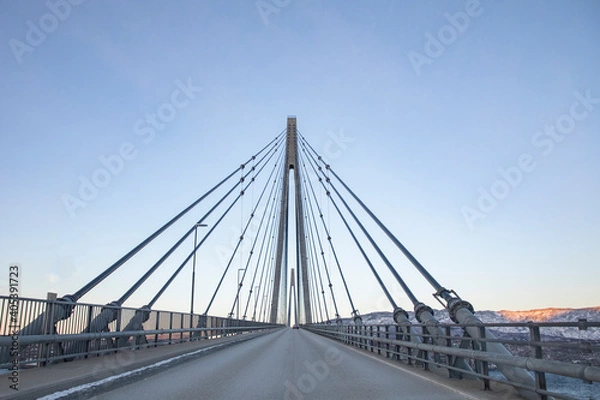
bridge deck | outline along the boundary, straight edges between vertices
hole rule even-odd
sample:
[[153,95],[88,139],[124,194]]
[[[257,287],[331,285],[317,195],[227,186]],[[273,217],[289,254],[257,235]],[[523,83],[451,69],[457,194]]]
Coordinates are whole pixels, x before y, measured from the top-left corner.
[[[41,368],[21,370],[19,374],[19,390],[15,391],[10,389],[8,384],[0,386],[0,400],[31,399],[36,399],[41,396],[79,386],[97,382],[100,389],[105,389],[108,385],[103,382],[108,378],[123,374],[140,369],[145,369],[145,374],[159,369],[150,367],[162,361],[178,357],[183,358],[162,366],[163,369],[186,360],[187,354],[250,339],[263,333],[240,335],[202,341],[196,341],[137,350],[122,350],[118,353],[78,360],[71,362],[54,364]],[[118,384],[122,379],[118,379],[113,384]],[[0,375],[3,380],[6,375]]]
[[[449,380],[433,372],[420,373],[413,368],[379,358],[303,330],[283,329],[234,346],[226,347],[217,351],[158,369],[140,379],[138,375],[122,379],[107,389],[106,385],[95,392],[84,393],[85,397],[95,394],[95,399],[162,399],[167,398],[190,399],[315,399],[346,399],[350,398],[371,399],[499,399],[516,398],[512,389],[497,384],[492,392],[483,392],[477,382],[462,380]],[[78,373],[85,371],[94,378],[87,381],[99,381],[99,375],[92,373],[101,365],[110,367],[115,361],[107,362],[100,358],[79,361]],[[35,379],[34,372],[43,377],[44,368],[32,371],[24,371],[21,380],[24,385],[27,380]],[[184,349],[178,353],[190,352],[197,349],[200,342],[193,342],[185,345],[167,347]],[[68,363],[45,368],[47,379],[52,379],[52,369],[68,368]],[[135,352],[140,355],[155,350],[168,351],[157,349]],[[122,356],[121,365],[131,356]],[[121,373],[112,366],[113,374]]]

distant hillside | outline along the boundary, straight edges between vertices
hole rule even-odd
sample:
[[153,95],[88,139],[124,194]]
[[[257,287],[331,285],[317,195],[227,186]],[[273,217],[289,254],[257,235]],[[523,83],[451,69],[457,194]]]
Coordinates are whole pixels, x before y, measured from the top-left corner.
[[515,322],[533,321],[536,322],[560,322],[575,321],[579,318],[586,318],[590,321],[599,321],[598,317],[600,316],[600,306],[598,307],[582,308],[578,309],[564,308],[548,308],[523,311],[510,311],[504,310],[498,311],[498,314],[510,321]]
[[[538,322],[576,322],[580,319],[586,319],[590,321],[600,322],[600,306],[594,307],[576,309],[560,308],[550,308],[534,310],[520,311],[509,311],[505,310],[499,311],[478,311],[474,314],[484,323],[504,323],[525,322],[529,321]],[[600,329],[593,329],[582,331],[577,328],[542,328],[541,332],[543,336],[561,339],[600,340]],[[394,324],[393,317],[391,312],[373,312],[362,316],[364,324]],[[501,336],[523,335],[528,333],[528,328],[494,328],[493,331]],[[441,323],[453,323],[450,318],[446,310],[434,310],[434,317]],[[413,312],[409,312],[409,319],[413,322],[417,323]],[[346,319],[343,323],[352,323],[352,319]]]
[[[580,319],[586,319],[591,322],[600,322],[600,307],[590,307],[578,309],[558,308],[551,308],[523,311],[478,311],[474,314],[484,323],[509,323],[533,321],[542,323],[563,322],[576,322]],[[581,330],[576,327],[563,328],[559,327],[542,327],[540,330],[543,340],[550,341],[576,340],[589,342],[595,344],[600,344],[600,328]],[[582,363],[587,363],[591,365],[600,366],[600,361],[594,353],[587,353],[559,348],[546,348],[544,358],[568,362],[575,359]],[[489,330],[498,338],[508,340],[528,340],[530,334],[528,328],[524,327],[517,328],[511,327],[496,327]],[[392,312],[373,312],[362,316],[364,324],[370,325],[381,324],[394,324]],[[527,346],[520,346],[506,345],[513,354],[527,357],[531,357],[531,349]],[[434,310],[434,317],[441,323],[453,323],[446,310]],[[416,323],[413,312],[409,312],[409,320]],[[352,319],[345,319],[343,323],[352,324]]]

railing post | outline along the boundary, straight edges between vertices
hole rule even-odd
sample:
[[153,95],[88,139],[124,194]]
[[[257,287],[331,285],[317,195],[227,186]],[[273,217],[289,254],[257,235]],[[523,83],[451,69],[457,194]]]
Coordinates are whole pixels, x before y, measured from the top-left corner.
[[390,346],[389,342],[386,341],[389,340],[389,325],[386,325],[385,328],[386,347],[386,358],[390,358],[390,354],[389,349],[390,351]]
[[348,345],[351,345],[351,329],[352,329],[350,325],[348,325],[344,327],[345,332],[347,333],[346,340]]
[[[425,343],[432,343],[433,341],[427,328],[423,325],[421,325],[422,338],[422,342]],[[423,367],[425,371],[429,371],[429,355],[428,351],[424,350],[422,352],[423,363]]]
[[168,344],[171,344],[172,337],[173,321],[173,312],[169,312],[170,317],[169,324],[169,331],[168,340]]
[[[55,312],[56,304],[56,297],[50,302],[50,317],[46,326],[46,330],[47,334],[54,333],[54,329],[53,324]],[[47,363],[50,357],[50,352],[52,348],[56,354],[56,352],[60,352],[60,347],[57,343],[53,343],[46,346],[45,353],[46,351],[45,358]]]
[[[400,352],[401,348],[399,344],[395,344],[397,345],[394,345],[395,353],[397,354],[392,355],[392,359],[396,358],[399,362],[400,360]],[[396,341],[399,340],[398,336],[398,332],[399,326],[395,324],[394,329],[394,338]],[[404,340],[404,332],[403,334],[401,327],[400,329],[401,331],[400,340]]]
[[[487,352],[486,331],[485,327],[481,326],[479,329],[479,335],[481,340],[480,345],[481,351]],[[481,364],[482,366],[482,374],[489,377],[488,362],[483,360]],[[490,380],[484,377],[483,382],[483,390],[490,390]]]
[[367,326],[361,326],[360,330],[361,344],[361,348],[367,350],[368,342],[366,338],[367,334],[367,330],[368,330]]
[[[445,328],[446,342],[446,346],[450,348],[452,345],[451,334],[451,330],[450,326],[446,326]],[[446,355],[446,357],[447,363],[449,367],[453,367],[455,366],[454,357],[450,355]],[[458,375],[456,371],[452,369],[448,369],[449,374],[449,378],[453,378],[457,376]]]
[[122,307],[119,306],[117,310],[117,313],[116,326],[114,331],[116,332],[120,332],[121,331],[122,317]]
[[185,314],[181,313],[179,313],[180,319],[180,328],[178,329],[181,329],[179,342],[183,342],[184,338],[184,333],[183,329],[185,329],[185,325],[184,323],[185,318]]
[[379,339],[380,339],[380,327],[378,324],[377,329],[377,339],[378,337],[377,346],[378,350],[377,352],[380,356],[381,352],[381,343]]
[[[47,335],[51,333],[51,329],[50,325],[52,324],[54,311],[54,302],[57,297],[56,293],[47,292],[47,300],[45,306],[44,318],[43,323],[43,334]],[[50,345],[46,344],[41,345],[38,352],[38,359],[44,359],[44,361],[38,362],[38,366],[46,366],[49,356]]]
[[[91,304],[88,308],[86,326],[85,332],[89,332],[89,328],[91,324],[92,320],[93,311],[93,307]],[[84,358],[88,358],[90,353],[91,349],[92,340],[87,340],[86,343],[86,353],[84,357]]]
[[[540,343],[541,341],[540,329],[538,325],[530,324],[529,328],[530,332],[530,339],[533,343],[532,344],[534,351],[534,355],[536,359],[542,359],[543,357],[542,347]],[[535,381],[536,385],[536,389],[540,390],[546,390],[546,378],[544,372],[534,371]],[[544,394],[540,394],[540,400],[547,400],[548,396]]]
[[374,348],[373,343],[374,342],[373,337],[373,325],[370,325],[369,328],[369,342],[370,352],[374,352]]
[[[412,347],[408,346],[407,347],[407,363],[408,365],[412,365],[412,356],[413,350],[412,352]],[[412,338],[411,339],[412,334],[411,327],[410,325],[406,325],[405,330],[406,328],[406,341],[411,342]],[[398,350],[398,359],[400,359],[400,353]]]
[[348,327],[347,329],[349,334],[348,337],[348,343],[349,345],[354,346],[354,342],[355,338],[351,335],[353,335],[355,331],[355,326],[353,325],[348,325]]
[[[159,326],[160,315],[161,313],[157,311],[156,314],[156,322],[155,329],[158,330],[160,325]],[[158,333],[156,333],[154,343],[155,341],[155,347],[159,346],[158,345]]]
[[353,345],[353,340],[354,340],[352,336],[351,335],[353,332],[354,327],[350,325],[348,325],[346,329],[348,334],[347,338],[348,342],[348,345]]

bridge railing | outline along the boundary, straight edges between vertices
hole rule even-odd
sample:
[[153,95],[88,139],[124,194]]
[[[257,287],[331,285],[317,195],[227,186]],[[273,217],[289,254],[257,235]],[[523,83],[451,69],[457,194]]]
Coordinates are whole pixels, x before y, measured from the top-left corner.
[[[0,369],[9,369],[15,365],[22,368],[78,358],[111,353],[123,348],[136,348],[152,347],[194,340],[213,339],[235,334],[240,334],[274,328],[273,324],[244,320],[171,311],[149,310],[98,304],[74,303],[25,298],[13,299],[8,296],[0,296]],[[72,312],[71,316],[59,321],[57,316],[64,312],[65,308]],[[105,324],[98,323],[108,312],[114,320]]]
[[[304,326],[305,329],[381,356],[427,370],[445,370],[449,378],[472,377],[481,380],[483,390],[489,390],[491,380],[534,392],[542,399],[553,397],[557,399],[576,399],[563,389],[564,383],[555,386],[547,377],[565,377],[568,386],[592,384],[600,395],[600,388],[597,384],[600,380],[600,340],[596,339],[600,330],[600,323],[581,320],[577,322],[549,323],[503,323],[466,325],[450,324],[438,324],[446,334],[442,336],[447,346],[439,346],[441,336],[429,334],[425,324],[397,325],[354,325],[316,324]],[[501,364],[529,370],[535,378],[536,387],[530,387],[506,380],[495,367]],[[486,343],[503,343],[514,356],[486,352]],[[480,328],[480,338],[473,338],[463,333],[466,326]],[[459,359],[466,360],[471,368],[467,370],[456,367]],[[558,327],[564,336],[558,337],[548,334]],[[495,333],[493,337],[486,337],[486,328]]]

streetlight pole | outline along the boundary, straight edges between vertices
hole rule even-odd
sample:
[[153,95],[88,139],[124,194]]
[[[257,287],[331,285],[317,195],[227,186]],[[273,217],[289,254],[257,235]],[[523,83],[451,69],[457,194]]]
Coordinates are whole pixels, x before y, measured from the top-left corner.
[[243,268],[239,268],[238,271],[237,277],[238,279],[237,286],[238,284],[237,293],[237,304],[236,319],[239,319],[240,301],[240,294],[241,290],[240,281],[240,272],[246,270]]
[[254,309],[252,321],[255,321],[255,313],[258,302],[258,296],[259,286],[255,286],[254,297]]
[[193,268],[192,272],[191,291],[191,302],[190,311],[191,317],[189,318],[193,318],[194,308],[194,304],[195,282],[196,259],[197,236],[197,233],[198,227],[206,227],[207,225],[205,224],[197,223],[194,225],[195,229],[194,239],[193,256]]

